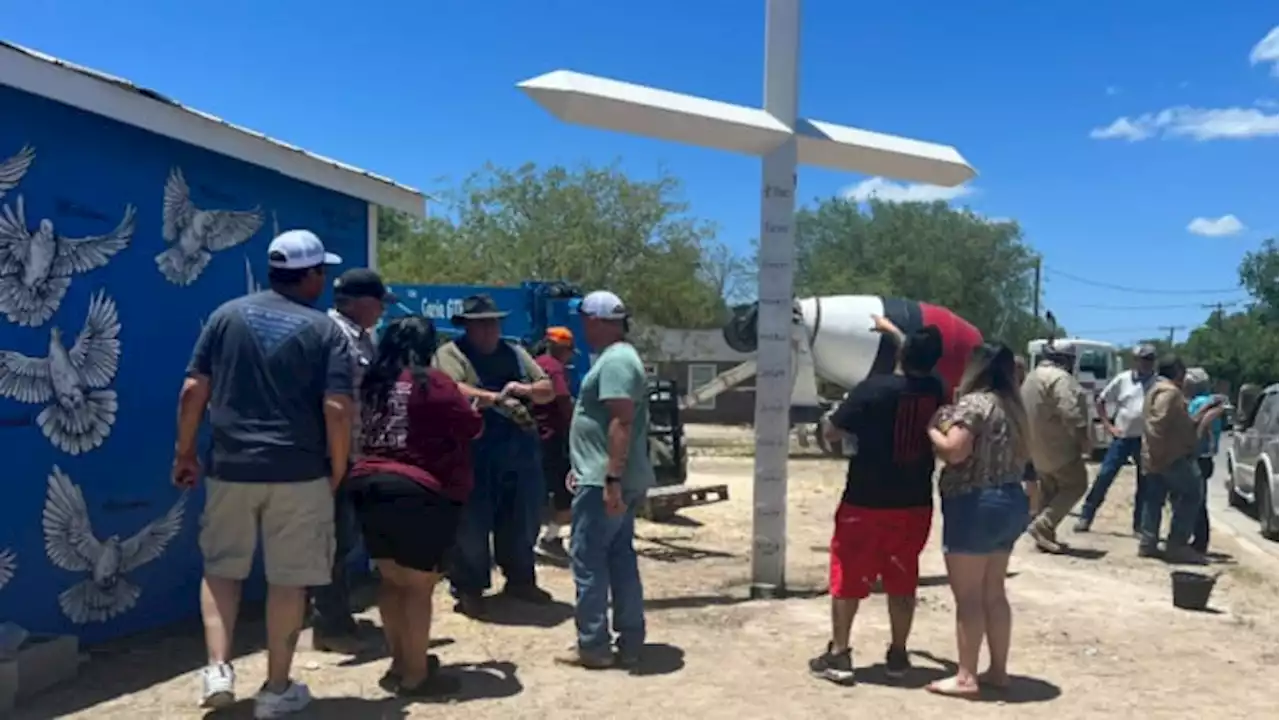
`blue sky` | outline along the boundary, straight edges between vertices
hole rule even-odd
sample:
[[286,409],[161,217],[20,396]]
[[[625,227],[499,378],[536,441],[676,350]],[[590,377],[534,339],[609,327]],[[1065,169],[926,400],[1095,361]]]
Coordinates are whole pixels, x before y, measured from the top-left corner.
[[[1045,259],[1046,303],[1069,328],[1119,342],[1156,333],[1158,325],[1195,325],[1205,316],[1199,304],[1236,299],[1241,293],[1157,294],[1102,289],[1070,278],[1141,289],[1212,290],[1235,287],[1235,267],[1242,254],[1276,232],[1278,209],[1275,36],[1258,46],[1278,23],[1273,3],[1204,3],[1181,0],[1065,3],[808,0],[804,7],[801,115],[955,145],[981,173],[965,195],[954,200],[992,218],[1015,218]],[[502,165],[622,161],[628,171],[643,178],[664,168],[682,178],[695,213],[719,223],[722,240],[741,249],[756,235],[759,164],[748,158],[560,124],[513,87],[518,81],[561,67],[749,105],[761,102],[763,3],[750,0],[591,2],[584,0],[384,0],[366,3],[289,0],[196,3],[131,0],[126,4],[63,0],[28,2],[6,27],[6,39],[135,81],[227,119],[431,192],[489,161]],[[869,178],[802,169],[798,183],[801,200],[848,192]],[[909,196],[937,196],[935,188],[912,188]]]

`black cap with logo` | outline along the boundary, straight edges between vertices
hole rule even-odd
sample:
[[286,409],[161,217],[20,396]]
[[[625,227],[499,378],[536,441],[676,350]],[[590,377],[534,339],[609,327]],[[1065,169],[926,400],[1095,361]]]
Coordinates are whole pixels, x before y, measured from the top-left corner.
[[394,303],[398,301],[395,295],[388,291],[380,276],[373,270],[362,268],[355,268],[343,272],[334,282],[333,288],[335,297],[355,298],[372,298],[379,299],[386,303]]

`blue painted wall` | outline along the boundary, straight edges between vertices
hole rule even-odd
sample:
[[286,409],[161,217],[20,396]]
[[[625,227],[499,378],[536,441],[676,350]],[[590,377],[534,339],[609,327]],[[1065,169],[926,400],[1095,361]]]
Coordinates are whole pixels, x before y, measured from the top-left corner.
[[[169,511],[182,497],[170,484],[176,394],[202,321],[218,304],[246,292],[246,258],[259,282],[266,281],[265,253],[274,229],[311,228],[351,267],[367,264],[367,205],[361,201],[0,85],[0,164],[27,145],[35,149],[35,159],[18,186],[0,198],[0,205],[12,206],[23,197],[28,230],[47,217],[62,236],[76,238],[112,232],[131,203],[137,210],[133,240],[102,268],[71,276],[71,285],[54,316],[38,327],[20,327],[0,312],[0,351],[16,351],[32,357],[48,356],[51,328],[59,327],[69,348],[84,325],[91,295],[102,289],[116,302],[121,328],[119,369],[111,386],[119,397],[115,422],[101,447],[73,456],[54,447],[33,420],[42,407],[0,397],[0,577],[9,550],[18,567],[0,593],[0,621],[12,620],[35,632],[73,632],[90,643],[169,623],[196,614],[201,565],[196,540],[204,492],[197,490],[187,498],[180,531],[161,556],[122,576],[141,590],[135,606],[109,619],[74,624],[59,606],[59,594],[90,576],[57,568],[47,555],[42,520],[52,467],[58,466],[83,493],[94,535],[101,541],[115,534],[125,540]],[[161,234],[165,182],[174,167],[181,168],[196,206],[207,209],[262,210],[265,222],[246,243],[216,253],[199,278],[185,288],[164,279],[154,258],[168,247]]]

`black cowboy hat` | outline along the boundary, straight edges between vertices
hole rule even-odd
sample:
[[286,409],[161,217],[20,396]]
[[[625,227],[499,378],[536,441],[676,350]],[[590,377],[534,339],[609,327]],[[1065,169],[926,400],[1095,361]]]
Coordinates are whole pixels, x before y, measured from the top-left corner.
[[451,323],[460,326],[471,320],[501,319],[507,316],[510,312],[499,310],[492,298],[487,294],[477,294],[465,298],[462,302],[462,310],[451,317]]

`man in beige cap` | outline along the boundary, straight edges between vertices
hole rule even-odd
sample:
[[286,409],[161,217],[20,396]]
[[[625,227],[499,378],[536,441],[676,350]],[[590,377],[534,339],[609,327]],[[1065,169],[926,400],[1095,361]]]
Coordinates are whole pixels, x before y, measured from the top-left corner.
[[1031,454],[1039,489],[1038,514],[1027,531],[1039,550],[1056,554],[1064,549],[1056,537],[1057,528],[1075,504],[1088,489],[1088,478],[1084,456],[1091,448],[1088,412],[1083,389],[1068,369],[1074,367],[1076,348],[1068,342],[1051,343],[1045,348],[1043,360],[1027,376],[1022,385],[1021,393],[1030,423]]

